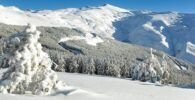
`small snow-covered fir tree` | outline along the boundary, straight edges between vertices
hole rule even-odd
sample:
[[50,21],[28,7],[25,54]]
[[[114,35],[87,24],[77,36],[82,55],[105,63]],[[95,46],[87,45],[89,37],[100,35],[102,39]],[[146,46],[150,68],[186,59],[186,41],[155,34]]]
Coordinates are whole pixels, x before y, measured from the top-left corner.
[[10,37],[6,42],[6,50],[4,50],[4,57],[9,61],[8,64],[9,68],[8,69],[3,75],[1,80],[0,81],[0,93],[6,93],[25,94],[26,92],[30,93],[29,92],[36,95],[46,95],[51,93],[52,89],[56,87],[57,81],[57,77],[56,73],[52,70],[51,71],[52,62],[49,57],[48,54],[43,51],[42,52],[42,47],[38,40],[40,36],[40,32],[38,31],[37,30],[35,26],[29,24],[23,33],[18,33]]

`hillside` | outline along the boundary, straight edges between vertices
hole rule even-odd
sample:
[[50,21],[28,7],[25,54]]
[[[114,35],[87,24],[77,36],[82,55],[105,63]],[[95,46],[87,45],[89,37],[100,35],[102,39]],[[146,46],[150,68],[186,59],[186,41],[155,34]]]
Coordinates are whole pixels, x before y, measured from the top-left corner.
[[[75,29],[64,28],[50,27],[39,27],[38,30],[40,30],[42,33],[40,40],[44,50],[49,54],[51,58],[54,62],[53,69],[57,71],[62,71],[76,73],[80,73],[101,75],[117,77],[124,78],[132,78],[133,80],[137,80],[155,82],[160,82],[163,84],[171,84],[180,85],[184,86],[193,84],[195,81],[195,67],[194,65],[175,58],[164,53],[160,51],[136,45],[125,43],[111,39],[103,38],[100,36],[92,34],[87,35]],[[1,47],[1,67],[6,69],[8,61],[2,59],[3,51],[7,49],[3,47],[3,44],[6,39],[14,33],[20,33],[25,28],[21,26],[15,26],[2,24],[0,25]],[[58,67],[55,67],[57,63]]]
[[111,5],[107,4],[102,6],[96,7],[70,8],[57,10],[44,10],[38,11],[30,10],[28,11],[22,10],[16,7],[8,7],[0,6],[0,17],[1,15],[0,23],[12,25],[27,25],[27,23],[31,23],[38,26],[60,27],[64,27],[73,28],[78,30],[85,34],[92,33],[99,35],[103,37],[110,38],[129,43],[136,44],[144,46],[149,47],[163,51],[174,57],[188,61],[195,64],[195,39],[194,41],[195,36],[194,34],[195,28],[193,27],[195,23],[195,14],[189,14],[173,12],[163,12],[141,11],[127,10]]

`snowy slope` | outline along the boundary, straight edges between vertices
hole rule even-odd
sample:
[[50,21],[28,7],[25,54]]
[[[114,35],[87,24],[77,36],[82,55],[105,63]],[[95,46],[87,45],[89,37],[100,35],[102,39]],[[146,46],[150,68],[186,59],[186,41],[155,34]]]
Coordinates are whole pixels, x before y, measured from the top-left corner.
[[7,24],[16,25],[27,25],[27,23],[31,23],[37,26],[53,26],[60,27],[62,26],[72,28],[76,28],[84,32],[103,34],[107,36],[111,36],[112,32],[113,34],[115,29],[112,24],[112,22],[128,15],[125,13],[132,14],[127,10],[109,5],[107,3],[107,5],[96,7],[87,8],[87,7],[79,9],[73,8],[63,9],[57,10],[51,11],[53,10],[33,11],[23,11],[15,7],[6,7],[0,6],[0,13],[1,19],[0,17],[0,22]]
[[75,36],[62,38],[59,42],[59,43],[64,42],[76,40],[83,40],[89,45],[95,46],[99,43],[105,42],[103,41],[104,40],[99,37],[98,36],[87,33],[87,34],[84,35],[86,36]]
[[[72,91],[62,91],[52,95],[53,96],[41,96],[23,95],[5,94],[7,95],[0,94],[0,99],[3,100],[55,100],[105,100],[131,100],[129,99],[136,100],[185,100],[183,99],[190,100],[194,100],[193,94],[194,96],[195,92],[193,89],[187,89],[168,86],[161,86],[156,84],[137,82],[139,81],[132,81],[129,79],[121,79],[109,77],[97,76],[92,76],[80,74],[59,73],[58,74],[58,75],[61,81],[62,80],[66,81],[70,88],[71,87],[75,89]],[[0,75],[1,73],[3,71],[0,71]]]
[[[195,28],[193,27],[195,24],[195,14],[185,14],[174,12],[162,12],[140,11],[136,11],[128,10],[117,7],[108,4],[103,6],[95,7],[84,7],[79,9],[77,8],[71,8],[56,10],[24,11],[15,7],[8,7],[0,6],[0,23],[15,25],[26,25],[27,23],[31,23],[38,26],[49,26],[62,27],[75,28],[80,31],[84,33],[94,33],[99,35],[105,37],[113,38],[117,40],[126,42],[145,46],[150,47],[161,50],[171,55],[193,63],[195,63],[195,55],[194,46],[190,46],[189,45],[190,42],[193,45],[195,44]],[[88,38],[84,39],[87,41]],[[190,53],[189,50],[189,46],[190,48]]]
[[[183,14],[172,12],[167,12],[159,13],[151,12],[151,13],[144,14],[146,13],[140,13],[134,16],[130,16],[121,20],[117,22],[115,22],[115,26],[119,31],[115,32],[113,36],[118,40],[149,47],[153,47],[153,48],[161,50],[171,55],[193,63],[195,63],[194,48],[195,40],[195,36],[194,31],[195,33],[195,28],[193,27],[195,24],[195,14]],[[190,53],[188,52],[190,47]]]

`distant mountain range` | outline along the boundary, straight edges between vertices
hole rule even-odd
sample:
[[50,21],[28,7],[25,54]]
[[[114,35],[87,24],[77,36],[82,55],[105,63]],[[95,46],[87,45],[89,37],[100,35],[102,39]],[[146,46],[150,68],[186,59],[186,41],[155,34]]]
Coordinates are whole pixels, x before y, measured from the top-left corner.
[[149,47],[163,51],[173,56],[195,64],[195,14],[188,14],[173,12],[161,12],[143,11],[139,11],[129,10],[117,7],[112,5],[107,4],[102,6],[96,7],[70,8],[57,10],[43,10],[39,11],[29,10],[28,11],[22,10],[16,7],[8,7],[0,6],[0,23],[11,25],[27,25],[27,23],[31,23],[38,26],[59,27],[66,27],[71,28],[86,34],[90,34],[92,33],[104,38],[109,38],[133,44],[136,44],[144,46]]

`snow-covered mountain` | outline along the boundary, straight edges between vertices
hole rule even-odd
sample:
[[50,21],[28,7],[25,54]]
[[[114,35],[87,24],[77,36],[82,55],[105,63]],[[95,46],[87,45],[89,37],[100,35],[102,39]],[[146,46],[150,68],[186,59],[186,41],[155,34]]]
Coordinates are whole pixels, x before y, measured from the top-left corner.
[[161,50],[169,54],[178,58],[195,63],[195,28],[193,27],[195,24],[195,14],[187,14],[172,12],[163,12],[139,11],[127,10],[107,4],[102,6],[96,7],[86,7],[78,9],[76,8],[72,8],[56,10],[24,11],[15,7],[8,7],[0,6],[0,23],[3,23],[13,25],[26,25],[27,23],[31,23],[40,26],[63,27],[74,28],[85,33],[94,33],[99,35],[103,37],[114,38],[114,39],[130,43],[137,44]]
[[144,14],[146,13],[135,14],[135,16],[130,16],[123,19],[119,21],[114,24],[117,30],[113,35],[117,40],[124,41],[131,43],[145,46],[150,47],[161,50],[171,55],[181,59],[195,63],[194,49],[195,39],[195,28],[193,27],[195,24],[195,14],[184,14],[172,12],[168,12],[160,13],[151,12],[151,13]]
[[106,5],[98,7],[94,7],[88,8],[90,7],[79,8],[81,9],[72,8],[56,10],[52,10],[32,11],[34,10],[28,11],[24,11],[19,9],[15,7],[6,7],[0,6],[0,22],[7,24],[16,25],[26,25],[27,23],[31,23],[37,26],[49,26],[62,27],[75,28],[87,33],[87,32],[92,33],[96,33],[104,35],[111,37],[112,33],[116,32],[115,31],[115,27],[111,23],[115,21],[132,13],[128,12],[130,11],[121,8],[115,7],[111,5]]

